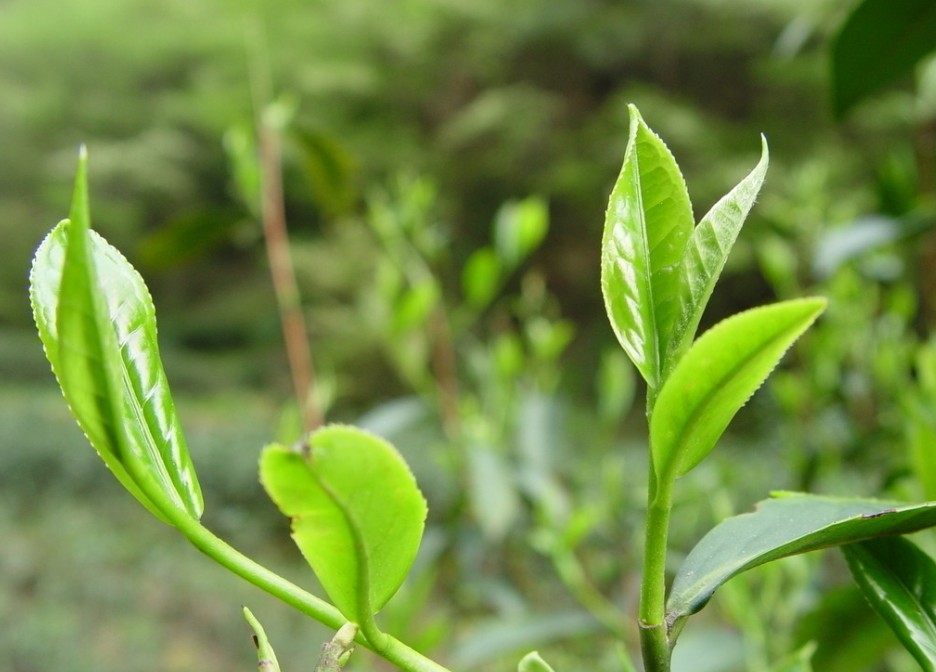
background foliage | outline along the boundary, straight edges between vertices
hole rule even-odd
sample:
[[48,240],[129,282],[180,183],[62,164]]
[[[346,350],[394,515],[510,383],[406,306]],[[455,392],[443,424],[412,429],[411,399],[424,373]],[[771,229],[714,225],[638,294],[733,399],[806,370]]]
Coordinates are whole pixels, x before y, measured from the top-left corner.
[[[285,142],[287,213],[313,352],[333,404],[328,416],[377,428],[400,444],[430,500],[430,526],[416,578],[382,622],[462,669],[502,669],[515,649],[585,637],[551,657],[559,669],[581,652],[610,670],[618,654],[602,637],[601,603],[575,575],[581,565],[616,606],[633,611],[636,540],[631,522],[642,498],[642,411],[631,408],[633,375],[615,354],[600,300],[598,252],[605,205],[627,139],[627,103],[635,101],[677,156],[700,214],[757,162],[761,131],[771,143],[771,171],[702,327],[744,307],[810,293],[829,296],[829,312],[745,413],[722,459],[692,475],[674,530],[674,544],[688,548],[699,525],[743,509],[769,489],[791,487],[830,493],[935,498],[936,352],[928,340],[933,321],[936,70],[931,60],[837,119],[832,116],[829,67],[832,39],[853,4],[839,1],[639,0],[410,1],[228,1],[8,0],[0,4],[0,239],[7,263],[0,265],[0,476],[5,547],[0,573],[9,589],[0,599],[0,654],[15,669],[251,669],[252,653],[231,584],[118,492],[61,409],[33,331],[24,287],[30,256],[44,233],[67,212],[76,145],[90,146],[93,224],[145,275],[159,311],[161,345],[206,494],[208,522],[308,581],[255,477],[260,445],[288,431],[288,379],[259,225],[230,156],[250,140],[255,91],[268,76],[289,121]],[[830,559],[798,558],[735,580],[677,651],[699,669],[779,669],[781,653],[803,647],[842,612],[850,628],[812,654],[815,670],[912,669],[893,641],[849,588],[820,600],[819,587],[845,585],[843,567]],[[504,202],[532,196],[547,204],[549,234],[488,287],[476,252],[496,242]],[[236,597],[261,615],[286,670],[308,669],[320,643],[306,626],[246,589]],[[431,357],[439,335],[423,328],[434,309],[450,318],[460,427],[439,420],[442,381]],[[380,233],[387,223],[406,233],[405,253]]]

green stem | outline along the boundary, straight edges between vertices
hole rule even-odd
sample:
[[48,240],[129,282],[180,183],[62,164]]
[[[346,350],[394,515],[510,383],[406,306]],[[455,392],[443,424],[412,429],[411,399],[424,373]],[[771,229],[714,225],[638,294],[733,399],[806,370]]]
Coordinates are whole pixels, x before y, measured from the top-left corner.
[[[302,589],[236,550],[184,512],[174,508],[164,512],[174,525],[195,547],[230,571],[289,605],[332,629],[338,630],[347,622],[346,618],[332,605]],[[391,663],[408,672],[449,672],[451,671],[391,636],[383,633],[380,650],[360,632],[356,639],[359,644],[377,653]]]
[[645,546],[639,615],[641,648],[646,672],[668,672],[670,668],[670,650],[665,619],[665,578],[669,521],[672,504],[672,492],[673,478],[656,479],[651,460]]

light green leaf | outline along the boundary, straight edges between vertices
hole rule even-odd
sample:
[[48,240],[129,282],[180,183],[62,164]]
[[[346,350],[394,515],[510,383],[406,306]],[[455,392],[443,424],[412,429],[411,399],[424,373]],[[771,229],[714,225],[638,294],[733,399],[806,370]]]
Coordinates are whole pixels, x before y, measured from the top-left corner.
[[543,659],[536,650],[525,655],[521,660],[518,666],[518,672],[554,672],[553,668]]
[[269,495],[284,514],[292,518],[292,536],[329,596],[347,620],[365,624],[389,600],[402,583],[416,555],[424,528],[426,504],[409,469],[397,451],[387,442],[362,430],[347,426],[333,425],[316,430],[298,452],[275,444],[266,448],[261,459],[261,480]]
[[694,230],[686,248],[680,267],[680,295],[678,303],[679,312],[675,322],[672,338],[669,342],[664,369],[667,374],[691,345],[703,313],[736,239],[764,181],[769,160],[769,155],[766,139],[762,137],[762,156],[756,167],[733,189],[713,206]]
[[853,577],[869,603],[888,624],[908,651],[914,656],[924,670],[936,671],[936,562],[913,543],[900,537],[886,537],[844,546],[842,549]]
[[514,269],[538,247],[548,231],[549,221],[548,207],[544,200],[536,197],[530,197],[523,200],[507,202],[500,208],[495,218],[494,237],[495,247],[498,257],[508,269]]
[[793,555],[881,536],[905,534],[936,525],[936,503],[915,505],[857,498],[842,498],[793,493],[775,493],[773,497],[760,503],[754,512],[729,518],[712,529],[691,551],[676,574],[667,604],[667,622],[672,630],[677,629],[684,618],[704,607],[718,587],[739,573],[768,562]]
[[274,651],[261,624],[247,607],[243,607],[243,613],[246,619],[254,631],[257,650],[259,672],[280,672],[280,668]]
[[498,258],[493,249],[486,246],[475,251],[469,258],[464,267],[462,275],[462,290],[469,305],[476,309],[483,309],[495,298],[501,282],[501,266]]
[[651,447],[655,471],[659,478],[670,480],[688,472],[708,454],[733,417],[763,382],[787,350],[824,309],[826,302],[822,297],[789,301],[741,312],[721,322],[707,332],[691,347],[668,378],[657,399],[650,424]]
[[30,293],[36,325],[48,359],[74,415],[92,445],[122,484],[153,513],[165,521],[167,507],[177,508],[198,519],[203,509],[201,493],[175,410],[158,352],[154,306],[144,282],[123,256],[89,228],[86,157],[81,155],[70,217],[58,225],[43,241],[35,256],[30,277]]
[[603,236],[601,283],[606,310],[618,340],[652,389],[658,388],[661,383],[663,357],[679,308],[679,267],[686,244],[693,231],[694,221],[685,183],[674,159],[664,143],[645,124],[634,106],[630,106],[631,121],[629,138],[622,170],[610,197]]
[[936,48],[936,5],[930,0],[863,0],[855,8],[844,23],[835,39],[832,50],[832,87],[834,112],[839,119],[856,104],[909,72],[914,65]]

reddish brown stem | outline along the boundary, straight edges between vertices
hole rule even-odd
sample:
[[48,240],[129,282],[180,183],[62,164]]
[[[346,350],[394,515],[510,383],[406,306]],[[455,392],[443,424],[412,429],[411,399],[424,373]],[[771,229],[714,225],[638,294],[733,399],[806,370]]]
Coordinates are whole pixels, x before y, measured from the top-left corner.
[[283,194],[281,153],[278,129],[269,121],[261,117],[259,124],[259,155],[261,170],[261,211],[268,259],[282,325],[283,335],[295,394],[305,430],[310,432],[323,423],[322,415],[313,398],[315,379],[309,346],[307,330],[297,283],[289,249]]

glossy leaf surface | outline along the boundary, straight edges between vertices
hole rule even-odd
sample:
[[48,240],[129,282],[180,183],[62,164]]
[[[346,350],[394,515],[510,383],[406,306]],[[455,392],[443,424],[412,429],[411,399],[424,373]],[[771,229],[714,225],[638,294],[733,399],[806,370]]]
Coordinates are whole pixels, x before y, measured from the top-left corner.
[[425,502],[409,469],[397,451],[386,441],[353,427],[334,425],[318,429],[299,452],[275,444],[265,449],[261,461],[261,480],[269,495],[284,514],[292,518],[292,536],[330,598],[347,619],[356,623],[365,622],[385,604],[401,585],[415,557],[422,535],[427,510]]
[[842,549],[853,577],[870,604],[887,623],[908,650],[925,670],[936,670],[936,562],[913,543],[900,537],[887,537],[845,546]]
[[825,307],[825,299],[813,298],[789,301],[745,311],[723,321],[704,334],[685,355],[668,378],[657,400],[649,427],[654,467],[658,477],[670,479],[687,473],[708,454],[733,417],[763,382],[790,346],[816,318]]
[[667,604],[667,621],[671,627],[704,606],[718,587],[739,573],[779,558],[882,536],[905,534],[936,525],[936,503],[915,505],[866,499],[829,497],[795,493],[779,493],[760,503],[755,511],[726,519],[706,534],[691,551],[677,573]]
[[694,230],[686,248],[680,268],[678,314],[666,356],[665,368],[667,373],[691,345],[706,306],[744,222],[753,205],[765,178],[769,160],[769,155],[766,140],[762,136],[762,156],[756,167],[733,189],[714,205]]
[[89,229],[86,159],[81,157],[70,218],[57,225],[37,249],[30,277],[30,294],[36,324],[48,358],[71,409],[86,436],[121,483],[153,513],[166,521],[165,507],[175,507],[198,519],[203,509],[201,494],[159,357],[154,306],[142,278],[118,251]]
[[908,73],[915,64],[936,48],[936,4],[929,0],[862,0],[846,20],[835,39],[832,51],[832,86],[834,113],[841,118],[854,105]]
[[679,309],[679,267],[687,241],[692,234],[694,222],[690,203],[684,180],[673,157],[661,139],[646,126],[635,107],[630,105],[630,131],[623,167],[610,197],[602,242],[601,283],[606,310],[617,338],[650,387],[655,389],[660,385],[663,354]]

